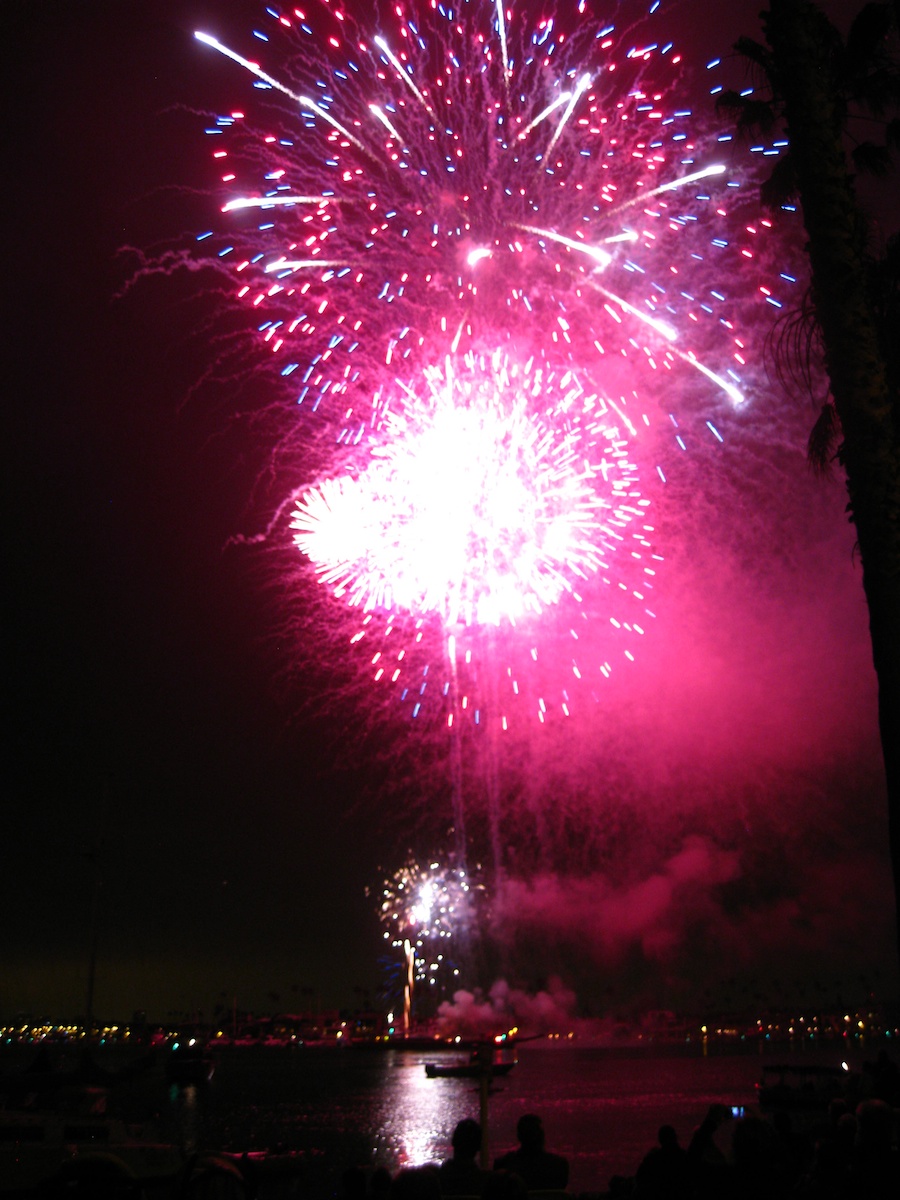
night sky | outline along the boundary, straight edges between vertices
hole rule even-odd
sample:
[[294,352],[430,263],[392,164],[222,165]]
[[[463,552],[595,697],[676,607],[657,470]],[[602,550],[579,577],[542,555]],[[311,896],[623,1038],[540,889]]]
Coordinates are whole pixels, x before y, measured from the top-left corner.
[[[259,532],[295,481],[266,477],[269,427],[235,415],[267,408],[252,380],[202,382],[219,349],[201,333],[217,304],[186,278],[147,281],[122,294],[134,260],[119,250],[190,239],[210,223],[201,114],[234,105],[235,69],[193,41],[196,27],[227,34],[249,28],[261,7],[252,2],[21,2],[2,5],[8,114],[3,137],[8,199],[4,330],[12,367],[6,392],[7,702],[0,1020],[21,1012],[66,1019],[84,1010],[93,896],[98,896],[96,1012],[109,1017],[240,1007],[270,1010],[359,1003],[379,990],[380,930],[366,891],[427,829],[422,792],[399,781],[416,770],[416,745],[397,748],[344,704],[318,695],[345,667],[328,641],[303,671],[279,555],[238,541]],[[497,972],[526,996],[552,985],[546,958],[530,962],[523,946],[559,948],[560,1001],[598,1015],[615,1005],[683,1006],[700,996],[725,1005],[756,995],[804,999],[896,995],[897,984],[875,690],[860,574],[841,481],[813,479],[803,457],[813,406],[769,384],[732,423],[717,458],[686,463],[662,519],[671,571],[652,644],[630,672],[561,732],[519,732],[502,819],[512,823],[521,804],[535,830],[527,868],[496,897]],[[756,35],[758,0],[686,0],[674,21],[682,48],[701,63],[745,32]],[[579,844],[578,871],[566,872],[567,848]]]

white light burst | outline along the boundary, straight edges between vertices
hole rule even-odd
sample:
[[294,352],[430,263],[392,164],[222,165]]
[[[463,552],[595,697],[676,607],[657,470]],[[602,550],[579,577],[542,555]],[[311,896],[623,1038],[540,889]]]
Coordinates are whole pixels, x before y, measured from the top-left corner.
[[537,615],[621,555],[629,567],[639,566],[650,550],[645,521],[649,502],[641,497],[620,414],[610,402],[584,388],[571,370],[556,371],[539,362],[512,363],[499,351],[489,355],[470,354],[426,371],[421,387],[400,389],[390,398],[367,464],[358,473],[329,480],[302,496],[293,515],[296,545],[313,561],[323,581],[348,602],[364,608],[436,614],[446,626],[499,623]]

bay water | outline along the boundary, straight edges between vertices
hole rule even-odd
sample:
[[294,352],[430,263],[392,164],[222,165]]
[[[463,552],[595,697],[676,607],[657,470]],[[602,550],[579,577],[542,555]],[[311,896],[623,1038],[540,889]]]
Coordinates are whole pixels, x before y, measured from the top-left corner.
[[[276,1148],[304,1156],[304,1194],[319,1197],[338,1195],[342,1171],[351,1166],[386,1167],[392,1174],[401,1167],[439,1161],[449,1156],[453,1127],[462,1117],[479,1117],[480,1097],[474,1080],[426,1077],[425,1061],[447,1061],[447,1054],[368,1048],[262,1048],[221,1050],[212,1081],[204,1088],[170,1089],[157,1114],[170,1136],[191,1152]],[[814,1065],[858,1065],[865,1056],[862,1045],[838,1041],[774,1047],[766,1042],[662,1044],[622,1047],[550,1043],[522,1044],[514,1071],[493,1084],[488,1103],[488,1133],[491,1158],[514,1146],[517,1117],[531,1111],[542,1116],[549,1148],[570,1159],[570,1192],[605,1192],[613,1175],[632,1175],[664,1122],[674,1126],[683,1145],[713,1103],[752,1108],[764,1065],[786,1061]]]

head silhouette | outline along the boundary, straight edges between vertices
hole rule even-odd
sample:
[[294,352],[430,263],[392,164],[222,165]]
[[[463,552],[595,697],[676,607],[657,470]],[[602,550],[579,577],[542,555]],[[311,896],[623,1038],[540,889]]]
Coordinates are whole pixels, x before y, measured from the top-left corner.
[[675,1129],[672,1125],[665,1124],[660,1127],[658,1133],[658,1140],[660,1145],[664,1148],[672,1148],[678,1146],[678,1137]]
[[524,1114],[517,1123],[517,1136],[523,1150],[530,1152],[538,1152],[544,1148],[545,1136],[541,1118],[534,1114]]
[[462,1158],[473,1158],[479,1153],[482,1143],[482,1132],[479,1123],[470,1117],[458,1122],[452,1136],[452,1145],[455,1156]]

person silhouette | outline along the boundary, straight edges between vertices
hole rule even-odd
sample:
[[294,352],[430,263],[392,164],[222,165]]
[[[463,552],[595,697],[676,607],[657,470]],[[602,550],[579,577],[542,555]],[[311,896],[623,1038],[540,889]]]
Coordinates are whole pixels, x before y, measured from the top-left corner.
[[541,1118],[534,1114],[526,1114],[519,1118],[516,1130],[519,1146],[496,1159],[493,1165],[494,1171],[509,1171],[519,1176],[524,1182],[528,1190],[564,1190],[568,1184],[569,1164],[567,1158],[545,1150],[545,1135]]
[[639,1166],[635,1179],[635,1194],[645,1200],[687,1200],[692,1192],[687,1152],[679,1143],[676,1131],[673,1126],[666,1124],[660,1127],[658,1133],[658,1144],[650,1149]]
[[471,1118],[464,1118],[457,1123],[452,1136],[453,1156],[440,1164],[439,1177],[443,1196],[480,1196],[488,1173],[480,1169],[477,1159],[482,1147],[482,1130],[478,1122]]

